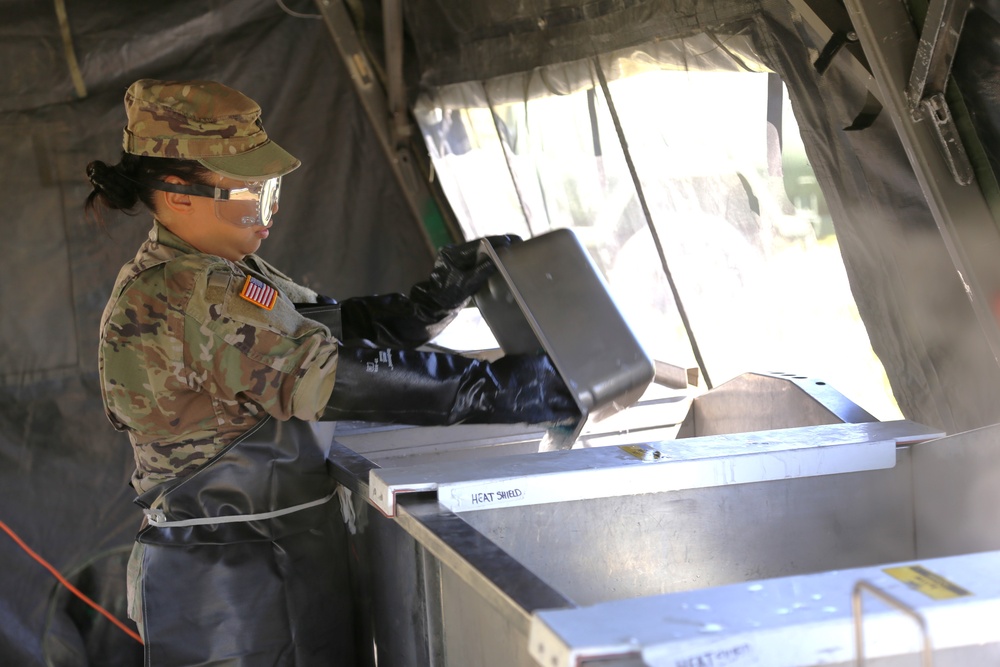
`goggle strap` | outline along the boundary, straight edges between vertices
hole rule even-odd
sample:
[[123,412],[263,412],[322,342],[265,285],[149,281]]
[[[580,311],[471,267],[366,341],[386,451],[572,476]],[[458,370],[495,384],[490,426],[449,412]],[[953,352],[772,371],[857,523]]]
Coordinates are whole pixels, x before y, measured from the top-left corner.
[[212,186],[201,184],[190,184],[186,185],[170,183],[154,179],[149,179],[141,183],[152,189],[179,194],[187,194],[225,200],[229,200],[229,191]]

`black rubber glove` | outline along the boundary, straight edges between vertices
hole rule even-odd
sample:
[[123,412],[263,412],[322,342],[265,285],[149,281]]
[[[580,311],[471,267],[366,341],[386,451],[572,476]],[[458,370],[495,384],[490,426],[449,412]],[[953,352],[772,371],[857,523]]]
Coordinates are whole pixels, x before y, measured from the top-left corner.
[[339,353],[335,384],[323,416],[324,420],[353,420],[420,425],[447,425],[459,423],[516,423],[557,424],[573,422],[581,417],[572,397],[546,355],[510,355],[491,362],[451,354],[342,346]]
[[428,310],[402,294],[394,293],[382,295],[349,298],[339,303],[332,299],[321,296],[317,304],[295,304],[296,309],[307,317],[320,322],[329,328],[333,336],[342,343],[367,345],[377,347],[410,349],[423,345],[440,333],[457,315],[458,311],[442,313]]
[[[496,268],[491,261],[477,259],[481,239],[444,247],[440,249],[429,279],[413,286],[408,297],[398,293],[349,298],[339,302],[323,296],[318,304],[296,304],[296,308],[306,316],[326,324],[336,339],[346,343],[369,343],[378,347],[405,349],[419,347],[438,335],[457,315],[475,293],[482,288]],[[494,247],[501,249],[521,240],[515,234],[486,237]]]
[[[428,308],[437,311],[448,312],[464,307],[470,297],[483,287],[496,268],[489,259],[479,259],[478,254],[482,239],[478,239],[460,244],[444,246],[439,250],[429,279],[413,286],[410,292],[410,299]],[[494,248],[503,248],[522,240],[514,234],[485,237]]]

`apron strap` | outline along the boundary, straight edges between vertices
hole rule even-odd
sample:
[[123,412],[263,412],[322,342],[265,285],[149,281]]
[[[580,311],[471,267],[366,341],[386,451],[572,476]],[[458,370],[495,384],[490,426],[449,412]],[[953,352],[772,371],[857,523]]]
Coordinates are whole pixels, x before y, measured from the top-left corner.
[[261,521],[293,513],[324,504],[333,498],[337,491],[334,491],[322,498],[290,507],[262,513],[222,516],[224,517],[203,517],[172,521],[167,519],[164,512],[159,509],[145,509],[144,513],[150,526],[160,528],[193,526],[200,525],[211,525],[242,522]]

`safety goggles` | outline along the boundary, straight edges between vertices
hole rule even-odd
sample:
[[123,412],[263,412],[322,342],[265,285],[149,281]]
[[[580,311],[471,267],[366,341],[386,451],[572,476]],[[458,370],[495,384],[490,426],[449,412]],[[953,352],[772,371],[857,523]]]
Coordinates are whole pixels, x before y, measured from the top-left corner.
[[154,189],[168,192],[213,198],[215,202],[215,211],[218,218],[239,226],[248,227],[258,226],[271,227],[273,214],[277,211],[280,192],[281,176],[261,181],[247,182],[245,187],[227,189],[203,184],[192,184],[186,185],[169,183],[161,181],[147,182],[148,186]]

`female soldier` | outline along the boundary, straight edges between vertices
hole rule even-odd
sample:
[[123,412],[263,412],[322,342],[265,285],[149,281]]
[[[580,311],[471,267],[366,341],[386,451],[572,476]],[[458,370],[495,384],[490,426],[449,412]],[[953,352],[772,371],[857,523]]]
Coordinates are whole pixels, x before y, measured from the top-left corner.
[[[108,418],[131,439],[137,466],[131,481],[146,515],[129,564],[129,613],[144,635],[147,664],[308,665],[353,664],[350,600],[345,579],[343,526],[333,519],[334,485],[307,421],[323,418],[423,424],[470,422],[560,422],[576,417],[569,394],[546,356],[510,356],[491,362],[412,349],[432,338],[484,283],[493,267],[476,263],[476,242],[442,249],[430,277],[409,293],[349,299],[339,305],[297,284],[254,254],[268,234],[278,205],[281,178],[301,164],[265,135],[257,103],[220,83],[201,81],[173,82],[144,79],[131,84],[124,98],[127,116],[121,161],[114,167],[95,160],[86,169],[94,188],[86,203],[92,215],[100,208],[131,210],[141,203],[154,215],[149,238],[121,270],[102,318],[99,363],[101,386]],[[493,237],[493,244],[510,243],[512,238]]]

